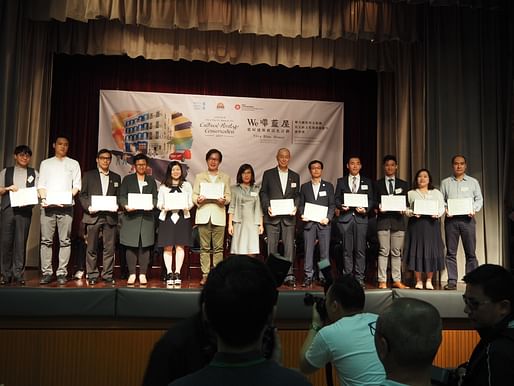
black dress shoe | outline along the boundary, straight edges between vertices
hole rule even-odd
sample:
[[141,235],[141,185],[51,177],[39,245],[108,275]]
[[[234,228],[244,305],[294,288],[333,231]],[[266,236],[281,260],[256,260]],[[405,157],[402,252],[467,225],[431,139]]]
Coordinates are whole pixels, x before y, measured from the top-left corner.
[[48,284],[52,282],[52,275],[43,275],[41,278],[39,283],[42,284]]
[[6,278],[2,277],[0,280],[0,285],[5,286],[3,285],[8,285],[11,281],[11,279],[10,278]]
[[115,282],[114,278],[110,277],[106,278],[103,278],[103,281],[108,284],[115,284]]
[[90,278],[89,280],[88,278],[88,283],[89,285],[93,285],[97,284],[98,280],[97,278]]
[[296,279],[294,277],[290,277],[284,281],[284,284],[289,287],[294,288],[296,287]]
[[310,287],[312,284],[312,279],[308,278],[307,278],[303,281],[302,286],[303,287]]
[[456,290],[457,288],[456,284],[454,283],[449,283],[444,286],[444,290]]
[[21,278],[16,278],[15,281],[16,284],[22,286],[24,286],[26,283],[23,277]]
[[60,285],[65,285],[67,283],[67,279],[65,275],[58,275],[57,278],[57,283]]

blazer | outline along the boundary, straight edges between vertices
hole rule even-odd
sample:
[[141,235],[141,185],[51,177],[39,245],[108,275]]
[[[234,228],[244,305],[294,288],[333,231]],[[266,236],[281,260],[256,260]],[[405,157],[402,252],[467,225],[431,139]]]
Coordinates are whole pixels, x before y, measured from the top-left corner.
[[[332,184],[324,180],[321,180],[317,199],[314,195],[311,181],[304,183],[301,187],[300,194],[299,213],[303,216],[305,205],[305,203],[309,203],[328,207],[327,218],[332,222],[335,210],[335,202],[334,189]],[[324,225],[311,221],[309,221],[304,224],[304,229],[311,229],[311,227],[316,225],[321,228],[328,226],[328,224]]]
[[[207,224],[210,220],[213,225],[220,226],[226,226],[226,207],[220,207],[216,202],[205,202],[201,205],[198,204],[198,198],[200,194],[200,184],[203,182],[211,183],[210,175],[207,170],[196,175],[193,188],[193,201],[197,208],[195,218],[195,224]],[[224,183],[224,190],[225,206],[229,204],[231,199],[230,178],[228,175],[218,170],[218,174],[215,181],[217,183]]]
[[[80,202],[84,210],[82,221],[85,224],[95,224],[99,218],[99,214],[105,217],[106,220],[109,225],[117,225],[118,221],[118,217],[117,212],[113,212],[89,213],[88,209],[91,205],[91,195],[102,195],[102,188],[101,184],[100,173],[98,169],[94,169],[85,173],[82,179],[82,186],[79,197]],[[118,202],[121,183],[121,177],[117,173],[110,171],[109,174],[109,182],[106,196],[116,196]]]
[[[124,212],[121,217],[120,240],[121,244],[131,247],[138,247],[140,237],[142,247],[147,247],[154,244],[155,236],[155,221],[153,211],[141,211],[137,210],[130,212]],[[128,193],[140,193],[136,172],[124,177],[120,188],[119,203],[123,208],[128,204]],[[156,206],[158,197],[158,192],[155,180],[152,176],[146,175],[145,178],[147,185],[143,187],[142,193],[147,194],[152,194],[154,207]]]
[[[406,231],[406,218],[401,212],[387,212],[383,213],[378,210],[377,221],[377,230]],[[382,178],[375,182],[375,201],[378,206],[381,202],[381,196],[389,194],[386,178]],[[409,184],[405,181],[395,177],[395,188],[394,195],[401,195],[405,197],[405,203],[408,207],[407,195],[409,188]]]
[[[244,194],[242,189],[238,184],[231,187],[232,196],[228,212],[233,215],[232,221],[236,223],[240,223],[244,220],[243,217],[243,204]],[[250,196],[254,198],[252,203],[253,207],[253,218],[252,220],[254,225],[261,225],[261,220],[263,215],[260,201],[259,194],[260,187],[254,184],[254,185],[250,187]]]
[[286,225],[294,225],[296,220],[296,216],[284,215],[270,217],[268,213],[268,209],[270,206],[270,200],[275,199],[294,199],[294,206],[298,208],[300,199],[300,178],[297,173],[289,169],[285,194],[283,194],[278,170],[278,166],[265,171],[263,175],[262,184],[260,192],[260,197],[264,219],[264,223],[273,224],[278,224],[281,220]]
[[[363,194],[367,194],[368,198],[368,206],[366,209],[366,213],[362,214],[358,213],[355,208],[351,208],[347,211],[342,211],[337,221],[343,223],[350,222],[354,218],[357,223],[368,223],[368,215],[374,208],[374,203],[373,186],[372,181],[368,178],[360,175],[360,184],[356,193]],[[342,208],[343,206],[345,193],[351,193],[351,188],[348,182],[348,175],[345,175],[337,180],[335,195],[335,203],[337,208]]]

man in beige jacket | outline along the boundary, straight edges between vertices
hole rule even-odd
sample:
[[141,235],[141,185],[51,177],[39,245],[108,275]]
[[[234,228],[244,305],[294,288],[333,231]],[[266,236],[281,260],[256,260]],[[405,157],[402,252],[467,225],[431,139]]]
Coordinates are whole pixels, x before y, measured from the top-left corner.
[[213,262],[214,267],[223,259],[223,251],[226,220],[226,205],[230,203],[231,193],[230,188],[231,184],[230,177],[219,170],[219,166],[222,161],[222,155],[220,151],[216,149],[210,149],[206,155],[207,171],[197,174],[195,178],[193,189],[193,202],[197,207],[195,221],[198,227],[200,240],[200,257],[202,274],[202,278],[200,284],[204,285],[210,270],[210,258],[211,242],[212,240]]

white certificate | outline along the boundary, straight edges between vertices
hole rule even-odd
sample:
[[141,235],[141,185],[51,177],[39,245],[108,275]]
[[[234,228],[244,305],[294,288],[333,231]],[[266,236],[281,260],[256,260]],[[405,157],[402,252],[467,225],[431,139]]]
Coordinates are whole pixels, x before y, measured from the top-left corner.
[[473,212],[473,203],[472,198],[463,198],[459,199],[448,199],[447,204],[449,216],[462,215],[468,215]]
[[318,205],[310,203],[305,203],[304,211],[303,216],[308,220],[312,221],[319,222],[324,219],[327,218],[328,211],[328,207],[326,206]]
[[270,199],[270,204],[273,216],[280,215],[291,215],[294,210],[294,200],[292,199],[272,199],[271,201]]
[[38,196],[36,187],[32,187],[30,188],[25,188],[19,189],[15,192],[9,190],[9,195],[11,207],[21,207],[30,205],[34,205],[38,204]]
[[404,195],[382,195],[381,198],[381,210],[384,211],[405,211],[406,209],[406,196]]
[[414,214],[421,215],[430,215],[430,216],[434,215],[438,216],[439,214],[439,209],[438,211],[439,204],[437,200],[419,199],[414,201]]
[[72,192],[70,191],[57,191],[47,190],[46,200],[46,204],[49,205],[71,205],[73,204],[72,197]]
[[187,202],[187,196],[185,193],[181,192],[174,192],[172,193],[166,193],[164,197],[164,204],[165,210],[182,210],[188,207]]
[[91,195],[91,209],[96,212],[97,211],[109,211],[113,212],[117,211],[118,207],[117,201],[117,197],[115,196]]
[[345,193],[344,196],[344,203],[343,205],[348,207],[367,208],[368,206],[368,198],[367,194]]
[[207,199],[212,199],[216,200],[224,197],[224,183],[215,183],[201,182],[200,185],[200,195],[205,197]]
[[149,210],[153,209],[153,195],[151,194],[128,193],[128,207],[133,209],[144,210]]

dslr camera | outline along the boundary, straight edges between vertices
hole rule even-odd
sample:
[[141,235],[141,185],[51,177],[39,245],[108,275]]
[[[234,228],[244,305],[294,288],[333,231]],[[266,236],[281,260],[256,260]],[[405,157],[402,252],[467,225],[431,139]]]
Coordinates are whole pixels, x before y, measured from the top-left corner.
[[310,293],[305,293],[304,300],[304,305],[312,307],[315,303],[316,310],[320,316],[320,317],[322,321],[326,321],[328,318],[328,316],[325,304],[325,298],[323,297],[313,295]]

